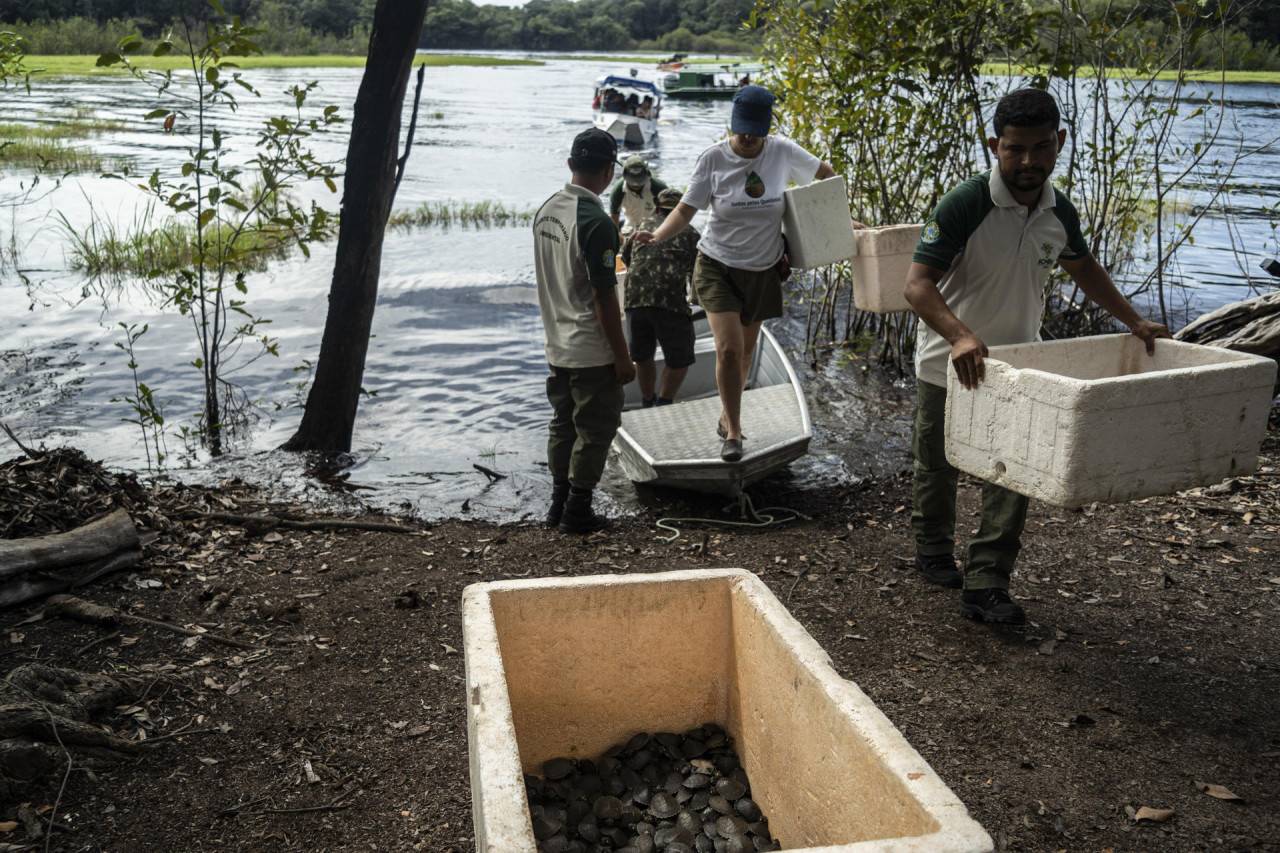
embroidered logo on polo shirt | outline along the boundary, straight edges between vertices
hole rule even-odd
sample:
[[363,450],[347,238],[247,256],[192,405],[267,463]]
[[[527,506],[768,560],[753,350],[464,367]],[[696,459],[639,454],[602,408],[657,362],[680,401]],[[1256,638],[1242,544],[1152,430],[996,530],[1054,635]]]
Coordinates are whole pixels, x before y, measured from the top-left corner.
[[936,221],[929,221],[922,230],[921,235],[921,241],[927,244],[935,243],[941,236],[941,231]]
[[602,265],[610,268],[615,266],[615,254],[613,250],[606,250],[602,257]]
[[1051,243],[1046,242],[1041,245],[1043,256],[1037,262],[1040,267],[1051,268],[1055,262],[1053,255],[1054,247]]

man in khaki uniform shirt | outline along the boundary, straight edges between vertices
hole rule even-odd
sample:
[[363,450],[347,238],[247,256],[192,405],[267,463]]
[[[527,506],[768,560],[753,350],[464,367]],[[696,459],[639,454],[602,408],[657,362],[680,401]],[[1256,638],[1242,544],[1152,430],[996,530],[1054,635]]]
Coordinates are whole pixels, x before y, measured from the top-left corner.
[[616,142],[610,134],[594,128],[576,136],[568,162],[572,180],[541,206],[534,219],[535,264],[540,308],[546,339],[546,354],[551,374],[545,386],[554,414],[549,426],[548,463],[553,480],[553,496],[546,522],[564,533],[590,533],[605,527],[607,520],[592,509],[593,492],[602,474],[610,445],[619,425],[623,403],[623,386],[634,379],[635,369],[627,350],[616,293],[615,259],[620,244],[617,229],[601,204],[599,194],[610,186],[616,162]]

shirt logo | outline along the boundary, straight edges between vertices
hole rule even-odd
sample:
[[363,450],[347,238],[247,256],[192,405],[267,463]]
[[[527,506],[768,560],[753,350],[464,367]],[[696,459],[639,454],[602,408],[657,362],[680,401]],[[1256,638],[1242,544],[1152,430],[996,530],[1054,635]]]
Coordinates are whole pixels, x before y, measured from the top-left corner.
[[1055,264],[1055,259],[1053,255],[1054,247],[1051,243],[1046,242],[1040,246],[1043,255],[1037,262],[1040,267],[1046,268],[1050,268]]
[[605,267],[611,268],[615,266],[615,254],[613,250],[606,250],[603,255],[602,262]]
[[922,230],[921,237],[921,241],[927,244],[935,243],[941,237],[941,231],[936,221],[929,221]]
[[753,199],[757,199],[764,195],[766,188],[764,183],[758,174],[753,171],[746,177],[745,190],[746,194]]

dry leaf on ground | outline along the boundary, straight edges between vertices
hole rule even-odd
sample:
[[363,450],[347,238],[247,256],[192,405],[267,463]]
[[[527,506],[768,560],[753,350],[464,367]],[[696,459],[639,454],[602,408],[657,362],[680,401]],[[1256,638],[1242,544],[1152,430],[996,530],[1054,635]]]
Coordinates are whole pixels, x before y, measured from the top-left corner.
[[1175,815],[1175,811],[1171,809],[1160,809],[1143,806],[1139,808],[1134,818],[1138,822],[1145,820],[1160,823],[1164,823],[1171,819]]
[[1224,786],[1197,781],[1195,784],[1197,789],[1210,796],[1218,799],[1243,802],[1243,798],[1239,797]]

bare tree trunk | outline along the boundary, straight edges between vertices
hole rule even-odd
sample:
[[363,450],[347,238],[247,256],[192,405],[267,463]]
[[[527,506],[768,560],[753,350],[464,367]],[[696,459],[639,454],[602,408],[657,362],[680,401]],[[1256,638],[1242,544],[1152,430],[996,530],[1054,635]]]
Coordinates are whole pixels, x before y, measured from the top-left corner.
[[428,0],[377,0],[365,71],[356,101],[344,177],[340,227],[326,323],[316,373],[299,428],[283,449],[345,452],[350,450],[375,306],[385,228],[395,190],[397,159],[404,95],[427,8]]

